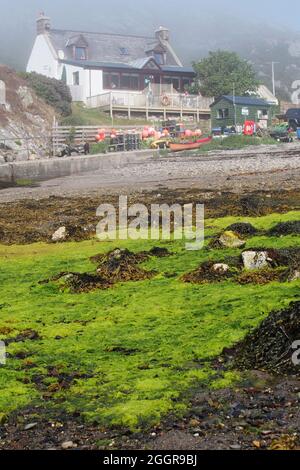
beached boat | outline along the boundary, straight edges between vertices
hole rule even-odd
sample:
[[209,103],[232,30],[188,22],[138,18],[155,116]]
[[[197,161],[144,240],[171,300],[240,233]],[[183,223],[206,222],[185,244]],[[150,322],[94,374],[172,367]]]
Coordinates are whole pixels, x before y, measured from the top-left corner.
[[170,150],[173,152],[177,152],[189,150],[194,150],[199,148],[203,145],[210,143],[212,141],[212,137],[206,137],[208,138],[203,138],[193,142],[172,143],[170,143]]

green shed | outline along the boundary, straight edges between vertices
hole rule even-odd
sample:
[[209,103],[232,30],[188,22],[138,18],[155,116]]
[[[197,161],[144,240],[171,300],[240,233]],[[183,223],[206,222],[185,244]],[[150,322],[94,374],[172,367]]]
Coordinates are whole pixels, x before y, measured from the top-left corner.
[[273,105],[262,99],[251,97],[244,97],[227,95],[223,95],[216,99],[211,106],[211,112],[212,128],[239,126],[243,126],[246,121],[254,121],[262,127],[265,128],[272,124],[272,109]]

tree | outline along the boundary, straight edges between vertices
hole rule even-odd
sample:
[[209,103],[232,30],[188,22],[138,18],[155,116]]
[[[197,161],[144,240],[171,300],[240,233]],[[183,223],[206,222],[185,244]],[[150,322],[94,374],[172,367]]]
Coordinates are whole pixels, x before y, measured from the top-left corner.
[[203,96],[212,96],[216,97],[222,95],[232,95],[234,88],[236,95],[244,96],[248,91],[255,92],[259,85],[254,68],[245,60],[241,58],[235,52],[223,51],[219,50],[215,52],[210,52],[208,57],[203,59],[198,63],[194,63],[194,68],[197,76],[195,84],[193,86],[193,91],[199,93],[200,91]]

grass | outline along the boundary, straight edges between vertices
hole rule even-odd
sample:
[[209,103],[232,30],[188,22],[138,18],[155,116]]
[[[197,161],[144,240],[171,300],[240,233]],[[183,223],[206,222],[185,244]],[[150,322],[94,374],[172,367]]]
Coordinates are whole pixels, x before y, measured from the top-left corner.
[[72,103],[72,115],[61,119],[60,125],[71,126],[84,126],[93,125],[101,127],[104,126],[124,126],[137,125],[142,126],[147,124],[147,121],[144,119],[129,119],[125,117],[123,118],[116,117],[113,121],[110,117],[109,113],[106,113],[96,108],[89,108],[85,107],[82,103]]
[[[144,241],[126,241],[111,243],[91,240],[78,243],[69,243],[54,245],[38,244],[23,246],[0,246],[0,340],[12,338],[29,329],[39,332],[39,339],[10,343],[7,349],[9,356],[6,365],[0,368],[0,421],[12,412],[28,406],[41,406],[50,412],[78,413],[88,422],[96,422],[103,426],[120,426],[135,430],[157,424],[168,413],[182,414],[187,409],[190,391],[196,386],[218,388],[234,384],[240,378],[238,373],[217,374],[210,366],[211,359],[244,337],[250,329],[258,325],[267,314],[299,298],[299,283],[239,286],[231,280],[219,284],[197,285],[183,283],[180,279],[181,275],[196,268],[199,264],[208,259],[222,261],[228,256],[237,255],[240,250],[219,250],[188,252],[184,249],[184,241],[160,242],[159,246],[165,246],[175,254],[168,258],[150,260],[143,266],[158,273],[154,279],[133,283],[121,284],[109,290],[78,294],[60,291],[54,283],[42,285],[38,282],[62,271],[86,272],[95,269],[89,260],[90,256],[119,247],[126,247],[134,251],[148,250],[159,243]],[[295,236],[272,238],[261,235],[249,240],[247,246],[286,247],[299,245],[299,238]],[[299,212],[247,219],[259,229],[269,229],[278,222],[299,219]],[[230,217],[207,221],[207,236],[218,232],[234,222],[245,219]],[[75,377],[67,389],[61,387],[60,376]]]
[[239,135],[235,136],[234,135],[223,139],[215,139],[210,143],[201,147],[199,151],[202,153],[215,150],[234,150],[239,149],[250,146],[257,145],[278,145],[278,142],[270,137],[266,137],[260,138],[261,137]]

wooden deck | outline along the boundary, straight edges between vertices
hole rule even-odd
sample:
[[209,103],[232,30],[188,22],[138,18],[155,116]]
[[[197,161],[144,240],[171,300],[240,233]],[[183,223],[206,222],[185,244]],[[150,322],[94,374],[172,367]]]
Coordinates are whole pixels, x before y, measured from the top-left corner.
[[214,100],[211,98],[205,98],[200,96],[176,94],[153,95],[144,92],[138,93],[134,93],[118,91],[112,91],[89,98],[87,103],[90,108],[98,108],[109,113],[112,119],[115,113],[126,113],[130,119],[133,114],[138,114],[145,115],[148,120],[150,115],[158,115],[163,116],[165,120],[170,116],[178,116],[182,118],[185,116],[192,116],[198,121],[209,118],[211,113],[210,105]]

